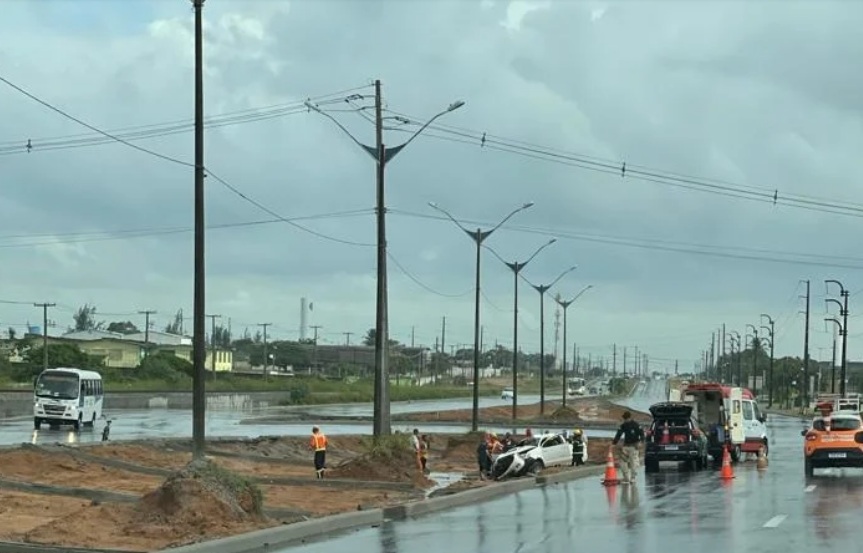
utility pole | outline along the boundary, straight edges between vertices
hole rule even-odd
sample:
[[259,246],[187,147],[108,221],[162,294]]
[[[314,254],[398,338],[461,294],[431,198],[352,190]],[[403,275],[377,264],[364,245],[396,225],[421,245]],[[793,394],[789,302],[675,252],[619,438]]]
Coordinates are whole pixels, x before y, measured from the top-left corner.
[[846,396],[847,364],[847,358],[848,324],[848,300],[850,293],[846,290],[841,282],[837,280],[826,280],[824,284],[836,284],[840,289],[840,295],[843,299],[843,303],[831,298],[825,301],[838,304],[840,308],[840,314],[843,318],[842,324],[840,329],[840,333],[843,337],[842,344],[842,353],[840,383],[840,394],[844,397]]
[[640,377],[640,364],[638,346],[635,346],[634,362],[635,362],[634,376],[638,377],[639,375]]
[[804,409],[809,405],[809,333],[810,305],[810,281],[806,279],[806,291],[805,298],[806,302],[805,317],[804,350],[804,377],[803,402],[800,407]]
[[195,144],[194,197],[194,287],[193,324],[193,458],[198,459],[204,457],[205,445],[205,412],[206,408],[205,381],[206,342],[205,337],[205,278],[206,274],[205,255],[205,203],[204,118],[203,73],[203,28],[202,11],[204,0],[192,0],[195,14],[195,101],[194,140]]
[[716,361],[716,357],[715,353],[716,349],[716,334],[714,331],[711,338],[711,353],[710,351],[711,359],[711,372],[715,372]]
[[623,378],[625,379],[627,375],[627,346],[624,346],[623,351]]
[[324,328],[320,325],[313,325],[309,328],[312,328],[314,332],[313,337],[314,350],[313,351],[313,365],[317,371],[318,359],[318,330]]
[[835,394],[836,374],[836,363],[837,347],[836,330],[834,326],[832,349],[831,379],[831,394]]
[[57,305],[54,303],[49,303],[35,303],[33,306],[43,308],[43,369],[48,369],[48,355],[47,338],[48,316],[48,309]]
[[722,369],[721,365],[727,363],[725,348],[726,346],[726,332],[725,323],[723,323],[721,333],[721,345],[720,364],[720,368],[718,372],[720,376],[719,379],[721,383],[724,378],[725,373]]
[[675,364],[674,373],[676,377],[679,373],[678,360],[675,360]]
[[617,352],[616,343],[614,343],[613,346],[613,352],[612,371],[612,375],[616,377],[617,357]]
[[[440,349],[441,355],[440,362],[443,363],[445,354],[446,340],[446,316],[442,316],[442,329]],[[452,378],[452,370],[449,370],[450,376]]]
[[207,315],[211,320],[211,370],[215,379],[216,373],[216,346],[217,348],[216,339],[216,320],[221,318],[221,315]]
[[341,333],[346,337],[346,346],[350,346],[350,337],[355,333],[351,332],[343,332],[345,333]]
[[413,325],[411,328],[411,348],[414,348],[415,346],[415,328]]
[[145,337],[144,342],[145,344],[144,351],[145,357],[149,352],[149,341],[150,319],[150,315],[156,314],[157,312],[153,310],[142,310],[137,313],[145,316],[145,327],[144,331]]
[[259,323],[258,326],[263,328],[263,359],[264,357],[263,375],[265,379],[268,377],[268,368],[269,362],[268,351],[267,328],[273,324],[271,323]]
[[775,329],[775,323],[772,317],[767,314],[762,314],[761,317],[767,319],[769,326],[762,325],[761,328],[767,331],[769,337],[770,351],[770,362],[768,370],[768,407],[772,407],[773,402],[774,382],[774,351]]

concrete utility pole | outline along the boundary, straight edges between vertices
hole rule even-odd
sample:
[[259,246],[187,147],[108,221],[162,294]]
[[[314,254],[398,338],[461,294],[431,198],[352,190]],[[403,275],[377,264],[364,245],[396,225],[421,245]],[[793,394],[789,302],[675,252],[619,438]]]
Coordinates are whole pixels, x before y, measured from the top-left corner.
[[627,346],[624,346],[623,351],[623,378],[625,379],[627,375]]
[[[442,325],[439,363],[443,363],[444,361],[446,342],[446,316],[442,316]],[[439,373],[443,368],[442,364],[439,368]],[[450,377],[452,377],[452,370],[450,370]]]
[[206,407],[205,376],[205,277],[206,273],[205,258],[205,202],[204,121],[203,72],[203,28],[202,11],[204,0],[192,0],[195,14],[195,103],[194,136],[195,149],[194,194],[194,294],[193,317],[193,457],[198,460],[204,456],[205,448],[205,413]]
[[437,119],[464,106],[463,100],[454,102],[426,122],[402,144],[390,148],[385,147],[383,139],[384,120],[382,104],[381,81],[375,79],[375,147],[367,146],[354,137],[348,130],[331,115],[309,101],[305,103],[306,107],[328,118],[350,137],[353,142],[373,158],[376,165],[377,266],[376,314],[373,435],[377,437],[391,434],[388,364],[389,347],[388,328],[386,214],[385,197],[385,169],[389,162]]
[[771,316],[767,314],[761,314],[762,319],[767,318],[769,326],[762,325],[761,328],[767,332],[770,349],[770,362],[768,370],[768,407],[772,407],[773,402],[774,382],[774,351],[775,329],[775,322]]
[[147,356],[149,352],[149,342],[150,320],[150,316],[156,314],[157,312],[153,310],[142,310],[137,313],[145,316],[145,327],[144,331],[145,337],[144,341],[145,345],[144,352]]
[[640,362],[639,355],[638,346],[635,346],[635,352],[634,357],[635,365],[634,374],[636,377],[640,376]]
[[43,327],[42,331],[43,337],[43,369],[48,369],[48,357],[47,338],[48,316],[48,309],[57,305],[54,303],[45,303],[38,303],[34,304],[35,307],[39,307],[43,309]]
[[214,379],[216,375],[216,352],[217,348],[216,339],[216,320],[221,318],[221,315],[207,315],[207,317],[211,318],[211,369]]
[[843,337],[842,344],[842,359],[840,379],[840,394],[844,397],[846,396],[847,364],[848,317],[848,299],[850,294],[839,280],[825,280],[825,285],[836,284],[840,289],[840,297],[844,298],[842,303],[832,298],[825,301],[838,304],[840,308],[840,315],[844,318],[840,329],[840,333]]
[[617,360],[617,351],[616,344],[617,343],[613,344],[613,353],[612,368],[612,372],[613,376],[616,376]]
[[272,326],[272,323],[259,323],[258,326],[263,328],[263,375],[265,379],[268,377],[268,364],[269,366],[267,330],[269,326]]
[[341,333],[346,337],[346,346],[350,346],[350,337],[355,333],[349,332],[343,332],[345,333]]
[[810,331],[809,327],[810,313],[810,281],[806,279],[806,293],[804,297],[806,302],[805,315],[804,344],[804,370],[803,401],[801,408],[805,409],[809,404],[809,337]]
[[413,325],[411,328],[411,348],[414,348],[415,346],[415,328]]
[[317,370],[318,358],[318,330],[324,328],[320,325],[313,325],[309,328],[312,328],[314,332],[313,339],[314,346],[313,355],[313,364]]

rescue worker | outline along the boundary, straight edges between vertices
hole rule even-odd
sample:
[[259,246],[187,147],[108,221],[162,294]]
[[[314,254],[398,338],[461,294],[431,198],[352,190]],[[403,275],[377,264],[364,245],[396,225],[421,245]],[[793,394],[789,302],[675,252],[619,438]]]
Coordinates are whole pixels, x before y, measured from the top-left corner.
[[511,449],[515,444],[514,440],[510,432],[506,432],[503,440],[502,441],[503,451],[505,452]]
[[632,416],[629,411],[625,411],[622,416],[623,421],[617,431],[612,443],[615,447],[623,438],[623,445],[621,453],[621,466],[623,477],[621,484],[634,484],[639,466],[639,446],[644,440],[644,434],[643,430],[639,424],[631,418]]
[[102,432],[102,441],[104,442],[109,440],[110,431],[111,429],[111,425],[112,421],[111,420],[107,420]]
[[420,444],[420,456],[421,470],[424,475],[428,472],[427,464],[428,462],[428,454],[430,445],[429,443],[429,439],[427,435],[422,435],[419,440]]
[[491,464],[490,449],[490,445],[491,437],[487,432],[478,445],[477,450],[477,461],[478,463],[480,480],[485,480],[486,475],[488,475],[491,470],[492,462]]
[[572,455],[571,466],[580,466],[584,464],[584,449],[585,447],[583,437],[583,431],[580,429],[574,429],[572,433],[570,442],[572,445]]
[[314,452],[314,463],[317,479],[321,479],[324,477],[324,473],[326,466],[326,453],[328,442],[326,436],[322,433],[318,427],[313,427],[309,445]]

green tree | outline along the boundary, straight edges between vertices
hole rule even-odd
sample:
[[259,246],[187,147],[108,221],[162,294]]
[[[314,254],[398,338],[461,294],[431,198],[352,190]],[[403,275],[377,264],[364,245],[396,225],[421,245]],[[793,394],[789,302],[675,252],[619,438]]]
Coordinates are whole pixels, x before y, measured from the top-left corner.
[[104,323],[96,321],[96,306],[94,305],[86,304],[79,308],[73,316],[75,331],[87,331],[101,329]]
[[165,328],[165,332],[170,334],[181,335],[183,334],[184,325],[184,321],[183,310],[179,309],[175,315],[171,323],[167,324]]
[[218,347],[226,348],[231,346],[231,334],[227,327],[219,325],[215,327],[214,337],[210,339],[212,339]]
[[193,364],[173,354],[163,352],[159,352],[154,354],[149,355],[142,360],[137,370],[136,376],[142,379],[163,380],[169,382],[176,382],[193,375]]
[[130,321],[121,322],[115,321],[108,324],[106,330],[110,332],[114,332],[124,334],[131,334],[139,332],[138,328]]
[[10,326],[7,330],[8,339],[11,340],[15,340],[17,335],[17,332],[15,328]]
[[[376,338],[376,328],[369,328],[363,340],[363,344],[370,347],[374,347]],[[389,343],[390,347],[399,345],[399,342],[397,340],[389,339]]]

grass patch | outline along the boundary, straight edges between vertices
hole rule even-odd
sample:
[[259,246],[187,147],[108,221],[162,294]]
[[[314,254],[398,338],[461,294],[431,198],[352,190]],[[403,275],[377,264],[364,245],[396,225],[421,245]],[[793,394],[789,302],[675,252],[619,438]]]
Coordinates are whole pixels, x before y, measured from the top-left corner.
[[413,454],[414,450],[411,440],[410,435],[401,433],[379,436],[363,436],[360,441],[360,445],[363,455],[374,458],[396,458],[404,456],[406,453]]

